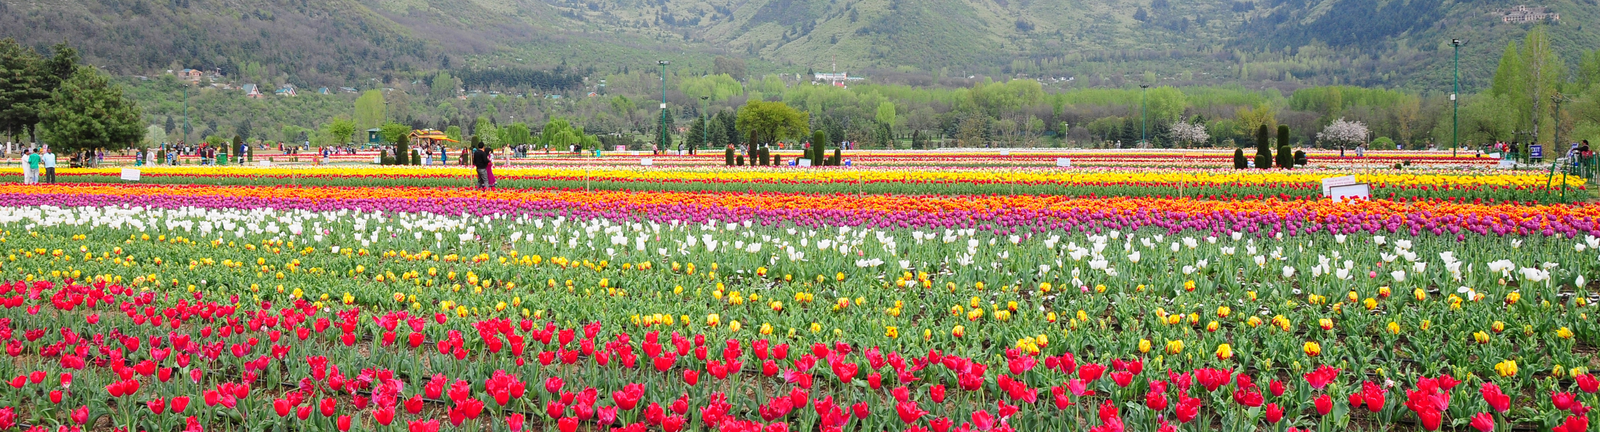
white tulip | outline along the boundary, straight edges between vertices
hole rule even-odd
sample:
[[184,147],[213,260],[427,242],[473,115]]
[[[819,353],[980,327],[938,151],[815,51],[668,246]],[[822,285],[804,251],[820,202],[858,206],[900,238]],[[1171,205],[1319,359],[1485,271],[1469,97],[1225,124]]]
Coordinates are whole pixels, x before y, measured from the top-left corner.
[[1295,273],[1295,268],[1291,266],[1284,266],[1282,269],[1282,273],[1284,278],[1292,278]]

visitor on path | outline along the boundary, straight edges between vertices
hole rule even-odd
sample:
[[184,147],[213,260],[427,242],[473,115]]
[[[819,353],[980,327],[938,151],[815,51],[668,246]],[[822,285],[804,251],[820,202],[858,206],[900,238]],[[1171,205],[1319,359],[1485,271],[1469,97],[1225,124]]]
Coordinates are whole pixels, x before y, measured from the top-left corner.
[[[46,183],[55,184],[56,155],[47,147],[45,147],[44,154],[41,159],[45,172]],[[37,180],[37,168],[35,174]]]
[[30,149],[24,149],[23,154],[26,161],[24,169],[24,184],[37,184],[38,180],[38,174],[40,162],[40,157],[36,152]]
[[[469,148],[463,148],[459,156],[458,165],[463,166],[467,166],[471,157],[471,153],[469,153]],[[479,147],[481,148],[481,144]]]
[[494,189],[496,185],[496,178],[493,170],[494,166],[494,153],[491,151],[486,153],[486,168],[485,168],[487,180],[487,187],[490,189]]
[[489,160],[487,151],[484,149],[483,144],[479,143],[474,148],[471,153],[472,164],[476,168],[478,183],[478,188],[482,189],[488,186],[488,174]]

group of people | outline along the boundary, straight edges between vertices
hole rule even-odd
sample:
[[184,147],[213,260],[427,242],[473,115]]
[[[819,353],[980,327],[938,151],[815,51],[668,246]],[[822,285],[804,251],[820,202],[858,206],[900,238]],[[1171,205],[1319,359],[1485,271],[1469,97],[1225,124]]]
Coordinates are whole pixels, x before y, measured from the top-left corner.
[[40,149],[23,149],[24,167],[24,184],[40,184],[40,173],[43,168],[46,183],[55,183],[55,170],[57,163],[56,155],[47,146]]
[[[496,185],[496,180],[493,171],[493,153],[486,148],[480,143],[471,149],[470,156],[471,162],[477,172],[478,189],[493,189]],[[463,157],[467,157],[467,149],[463,149]]]

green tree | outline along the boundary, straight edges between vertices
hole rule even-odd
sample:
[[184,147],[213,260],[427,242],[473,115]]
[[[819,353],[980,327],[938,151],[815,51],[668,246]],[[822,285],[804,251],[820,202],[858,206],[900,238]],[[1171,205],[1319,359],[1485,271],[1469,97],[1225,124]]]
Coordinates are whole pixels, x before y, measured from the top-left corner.
[[141,143],[143,147],[158,146],[167,141],[166,135],[165,131],[161,125],[153,124],[145,128],[145,132]]
[[327,139],[326,144],[335,145],[340,145],[349,143],[356,130],[355,123],[351,120],[342,116],[331,119],[323,125],[323,129]]
[[809,114],[795,109],[782,102],[767,102],[752,100],[738,110],[736,122],[739,129],[750,132],[754,140],[761,141],[747,143],[749,151],[753,151],[758,144],[774,143],[792,138],[801,138],[810,133]]
[[13,39],[0,40],[0,133],[11,135],[34,133],[31,129],[41,121],[41,112],[54,91],[64,81],[76,73],[77,51],[64,43],[54,46],[54,56],[47,60],[36,52],[19,44]]
[[455,95],[458,85],[457,80],[446,71],[440,71],[431,81],[429,85],[429,96],[437,100],[447,99]]
[[1169,124],[1180,120],[1187,106],[1187,100],[1185,94],[1179,89],[1169,86],[1148,89],[1145,98],[1145,105],[1152,124]]
[[408,140],[411,132],[411,128],[405,125],[391,122],[380,127],[380,136],[385,142],[394,143],[400,143]]
[[355,120],[356,128],[363,131],[379,127],[386,119],[386,105],[382,92],[378,90],[369,90],[361,95],[355,102]]
[[719,102],[744,94],[744,88],[737,80],[725,74],[697,77],[686,77],[680,80],[678,89],[693,100],[698,100],[703,96],[712,101]]
[[[1521,50],[1522,82],[1524,89],[1522,95],[1526,108],[1524,116],[1531,128],[1534,137],[1541,142],[1551,142],[1553,136],[1545,137],[1554,131],[1550,96],[1557,94],[1557,85],[1564,82],[1566,72],[1564,63],[1557,55],[1545,27],[1539,26],[1528,32]],[[1541,125],[1551,127],[1543,128],[1545,134],[1541,134]]]
[[459,142],[463,139],[461,130],[460,126],[455,125],[451,125],[446,128],[444,132],[446,136],[450,138]]
[[691,123],[688,130],[685,135],[684,140],[685,145],[690,147],[697,148],[709,146],[707,137],[709,136],[708,126],[704,117],[696,117]]
[[1270,137],[1267,125],[1260,125],[1256,133],[1256,152],[1255,157],[1256,168],[1261,169],[1268,169],[1272,167],[1273,163],[1273,159],[1270,144]]
[[473,136],[479,138],[486,148],[498,148],[500,143],[498,130],[489,117],[480,115],[474,124],[473,131]]
[[532,136],[529,128],[525,123],[517,122],[499,130],[502,141],[509,145],[514,145],[529,144],[533,142]]
[[69,154],[92,149],[116,150],[126,148],[140,140],[145,130],[140,127],[141,113],[137,105],[125,95],[120,87],[110,82],[109,77],[92,67],[82,66],[54,90],[39,111],[40,125],[43,129],[42,137],[56,152]]

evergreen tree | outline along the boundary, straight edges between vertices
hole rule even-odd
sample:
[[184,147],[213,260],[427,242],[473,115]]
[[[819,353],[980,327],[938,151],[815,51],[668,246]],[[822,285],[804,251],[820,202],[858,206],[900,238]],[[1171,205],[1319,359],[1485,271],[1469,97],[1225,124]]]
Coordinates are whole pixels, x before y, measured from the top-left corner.
[[1256,168],[1263,169],[1268,169],[1272,167],[1273,163],[1273,159],[1270,144],[1270,137],[1267,125],[1260,125],[1256,135],[1256,149],[1255,160]]
[[1294,160],[1289,150],[1290,128],[1286,125],[1279,125],[1278,132],[1278,152],[1276,162],[1278,166],[1287,169],[1292,169],[1294,164]]
[[125,148],[141,140],[144,131],[140,124],[141,113],[137,105],[123,93],[121,88],[110,81],[109,77],[91,66],[78,67],[75,72],[52,92],[39,111],[42,138],[58,153],[67,154],[94,149],[116,150]]

